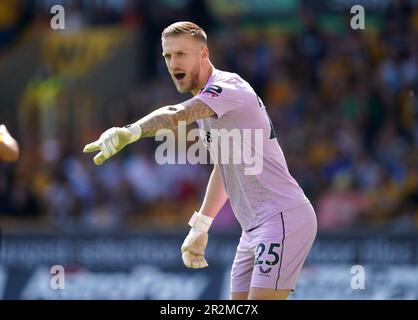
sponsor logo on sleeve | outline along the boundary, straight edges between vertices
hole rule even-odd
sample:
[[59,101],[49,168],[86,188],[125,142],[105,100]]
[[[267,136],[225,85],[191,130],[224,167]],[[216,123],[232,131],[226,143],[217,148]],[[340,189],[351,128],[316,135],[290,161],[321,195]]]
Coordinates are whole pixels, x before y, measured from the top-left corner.
[[208,85],[202,89],[201,94],[204,94],[209,95],[213,97],[218,97],[221,93],[223,90],[220,86],[214,85]]

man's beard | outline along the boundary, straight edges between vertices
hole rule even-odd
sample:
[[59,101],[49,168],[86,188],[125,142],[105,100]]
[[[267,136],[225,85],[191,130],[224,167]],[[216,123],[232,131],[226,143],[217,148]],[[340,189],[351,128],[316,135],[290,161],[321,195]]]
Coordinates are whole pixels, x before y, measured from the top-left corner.
[[186,93],[190,92],[195,89],[199,86],[199,78],[200,70],[199,66],[196,66],[190,73],[190,85],[186,86],[188,87],[181,86],[181,84],[180,83],[176,83],[176,87],[179,93]]

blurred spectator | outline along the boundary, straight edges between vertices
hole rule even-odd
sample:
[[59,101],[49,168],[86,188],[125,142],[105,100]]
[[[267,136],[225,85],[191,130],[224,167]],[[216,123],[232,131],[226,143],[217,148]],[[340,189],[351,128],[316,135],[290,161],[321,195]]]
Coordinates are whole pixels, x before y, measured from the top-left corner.
[[19,1],[13,0],[4,0],[0,2],[0,49],[10,44],[14,39],[17,35],[18,30],[21,17],[22,14],[21,9],[21,5]]

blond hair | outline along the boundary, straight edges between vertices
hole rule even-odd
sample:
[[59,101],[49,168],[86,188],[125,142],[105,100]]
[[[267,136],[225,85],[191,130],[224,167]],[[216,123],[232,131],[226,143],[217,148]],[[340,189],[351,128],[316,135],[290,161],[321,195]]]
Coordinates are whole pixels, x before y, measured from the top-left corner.
[[195,23],[187,21],[180,21],[182,22],[177,22],[170,25],[163,30],[162,35],[162,39],[170,36],[189,35],[207,45],[207,37],[205,31]]

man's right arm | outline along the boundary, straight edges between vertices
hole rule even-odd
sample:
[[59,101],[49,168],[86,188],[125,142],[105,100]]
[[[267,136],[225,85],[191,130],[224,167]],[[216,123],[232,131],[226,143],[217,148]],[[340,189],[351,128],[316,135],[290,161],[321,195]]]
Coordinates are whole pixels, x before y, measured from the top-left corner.
[[174,129],[178,127],[181,122],[187,125],[196,121],[197,120],[207,118],[215,115],[214,111],[210,109],[207,105],[197,98],[193,98],[176,105],[166,106],[158,109],[134,123],[133,125],[140,126],[141,130],[141,137],[153,137],[161,129]]
[[128,144],[134,142],[143,137],[154,137],[160,129],[175,129],[182,123],[189,124],[197,120],[207,118],[215,115],[215,112],[202,101],[194,97],[180,104],[167,106],[160,108],[151,113],[134,123],[124,127],[125,128],[115,127],[107,130],[95,141],[86,145],[83,151],[87,153],[99,151],[93,159],[96,165],[101,165],[104,161],[118,152]]

